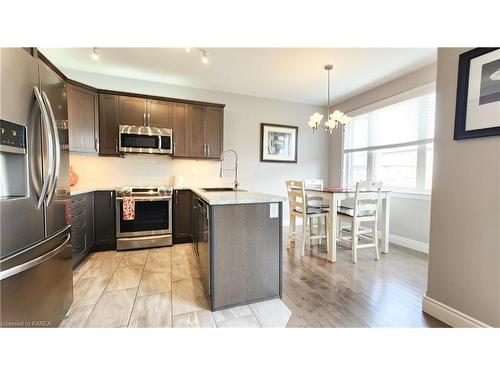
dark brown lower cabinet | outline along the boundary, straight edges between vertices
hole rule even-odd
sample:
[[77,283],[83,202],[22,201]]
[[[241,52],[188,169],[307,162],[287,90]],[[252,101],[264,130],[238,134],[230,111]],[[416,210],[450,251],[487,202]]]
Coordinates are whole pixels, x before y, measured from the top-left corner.
[[72,230],[72,236],[71,240],[73,261],[73,266],[74,268],[86,258],[92,250],[95,242],[94,231],[94,197],[93,193],[84,193],[72,197],[72,216],[71,220]]
[[101,251],[104,250],[116,250],[116,232],[115,209],[115,191],[94,191],[94,206],[96,207],[94,216],[95,232],[95,250]]
[[193,231],[192,226],[192,194],[190,190],[175,190],[173,197],[173,244],[180,243],[192,242],[192,235]]

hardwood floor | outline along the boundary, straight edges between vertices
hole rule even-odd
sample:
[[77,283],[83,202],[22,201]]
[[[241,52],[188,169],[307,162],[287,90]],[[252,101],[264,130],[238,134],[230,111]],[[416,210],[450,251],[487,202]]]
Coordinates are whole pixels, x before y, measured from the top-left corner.
[[224,310],[212,313],[201,282],[192,244],[184,244],[171,247],[122,252],[110,251],[94,253],[80,266],[74,272],[74,299],[70,310],[60,326],[66,327],[203,327],[285,327],[291,313],[281,300],[271,300]]
[[[361,249],[358,253],[358,264],[351,263],[351,252],[349,248],[341,247],[337,252],[337,263],[327,263],[325,246],[313,246],[313,254],[300,257],[300,246],[295,247],[293,241],[291,248],[284,250],[283,276],[284,280],[283,291],[283,301],[293,313],[286,327],[447,327],[443,323],[421,311],[421,305],[427,282],[427,255],[392,245],[389,254],[380,254],[380,261],[375,261],[373,249]],[[284,233],[285,244],[287,244],[287,233]]]
[[123,252],[111,251],[92,254],[74,273],[74,301],[69,313],[62,323],[61,327],[284,327],[288,321],[287,327],[445,327],[446,325],[421,311],[421,304],[427,282],[427,255],[392,245],[389,254],[381,254],[379,262],[374,260],[373,249],[359,250],[357,265],[351,262],[351,249],[340,247],[337,253],[337,263],[329,263],[326,259],[325,246],[313,246],[313,254],[300,257],[300,248],[295,248],[292,242],[292,248],[284,250],[283,271],[283,300],[271,300],[225,310],[213,313],[209,310],[191,244],[178,245],[166,248]]

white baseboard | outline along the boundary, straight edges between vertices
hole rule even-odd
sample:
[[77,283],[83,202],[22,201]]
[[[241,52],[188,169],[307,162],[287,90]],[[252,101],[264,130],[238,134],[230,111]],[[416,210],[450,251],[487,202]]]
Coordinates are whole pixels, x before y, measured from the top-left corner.
[[392,234],[390,234],[389,237],[389,242],[408,248],[421,252],[428,254],[429,252],[429,244],[427,243],[421,242],[404,237]]
[[447,324],[455,328],[490,328],[490,326],[457,310],[454,309],[449,306],[442,303],[425,295],[422,302],[422,310],[426,313]]
[[[421,242],[404,237],[393,234],[389,234],[389,242],[394,244],[424,253],[429,254],[429,244],[427,243]],[[381,231],[378,231],[379,239],[382,238]],[[289,227],[289,223],[284,223],[284,227]]]

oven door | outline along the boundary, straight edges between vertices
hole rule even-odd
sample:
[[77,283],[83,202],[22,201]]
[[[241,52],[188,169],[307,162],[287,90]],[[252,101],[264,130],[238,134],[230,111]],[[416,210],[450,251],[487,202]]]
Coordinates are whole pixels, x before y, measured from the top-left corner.
[[116,232],[118,238],[144,236],[150,236],[168,234],[172,234],[172,214],[171,197],[135,197],[135,220],[123,220],[123,202],[121,197],[117,197],[116,212]]

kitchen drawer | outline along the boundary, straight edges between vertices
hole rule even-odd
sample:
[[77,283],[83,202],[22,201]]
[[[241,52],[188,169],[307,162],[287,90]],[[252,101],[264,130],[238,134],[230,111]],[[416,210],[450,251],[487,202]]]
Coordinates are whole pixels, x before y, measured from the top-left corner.
[[72,227],[72,233],[87,231],[88,222],[85,216],[83,215],[80,216],[76,218],[73,218],[71,223]]
[[76,210],[86,206],[87,196],[87,195],[85,192],[84,194],[80,194],[71,197],[72,205],[72,211],[74,212]]
[[71,242],[72,248],[72,253],[74,257],[83,253],[87,250],[86,247],[86,232],[84,231],[73,231],[72,234]]
[[82,218],[82,217],[85,218],[89,215],[87,215],[87,210],[88,212],[86,205],[81,205],[76,207],[72,206],[71,220],[72,222],[75,220]]

